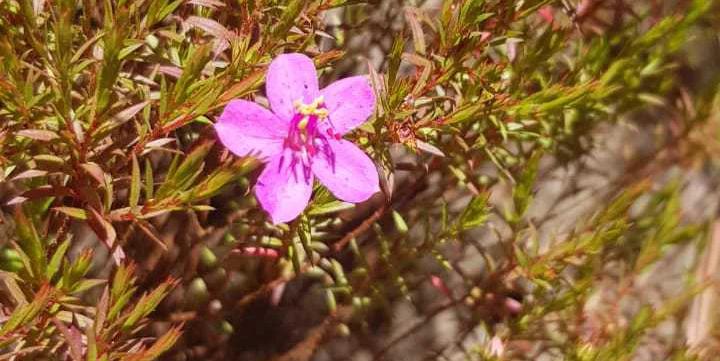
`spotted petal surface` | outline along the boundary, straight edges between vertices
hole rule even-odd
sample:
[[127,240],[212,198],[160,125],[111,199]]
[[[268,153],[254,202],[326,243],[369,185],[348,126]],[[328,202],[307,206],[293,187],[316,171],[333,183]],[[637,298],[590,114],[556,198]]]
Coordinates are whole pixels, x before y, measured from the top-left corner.
[[329,141],[331,152],[321,152],[313,159],[312,170],[322,184],[326,186],[338,199],[348,202],[357,203],[367,200],[371,195],[379,191],[379,179],[377,170],[373,162],[364,152],[351,142],[343,139]]
[[215,126],[216,131],[220,140],[230,151],[239,156],[255,155],[262,159],[266,159],[282,151],[284,139],[287,135],[289,125],[268,110],[255,103],[243,100],[232,100],[225,108]]
[[325,104],[329,113],[329,120],[332,124],[336,132],[342,135],[357,127],[366,121],[373,114],[375,107],[376,99],[368,78],[364,76],[353,76],[336,81],[320,91],[320,93],[324,98]]
[[278,155],[274,157],[267,163],[256,184],[255,193],[258,200],[263,209],[268,213],[275,224],[290,221],[297,217],[306,207],[311,196],[313,180],[312,174],[306,177],[302,164],[290,162],[287,152],[283,155]]
[[295,113],[294,102],[299,100],[305,103],[311,103],[319,94],[319,88],[316,69],[311,59],[304,55],[300,54],[284,54],[276,57],[269,66],[266,81],[266,92],[272,111],[281,118],[288,121],[291,120]]

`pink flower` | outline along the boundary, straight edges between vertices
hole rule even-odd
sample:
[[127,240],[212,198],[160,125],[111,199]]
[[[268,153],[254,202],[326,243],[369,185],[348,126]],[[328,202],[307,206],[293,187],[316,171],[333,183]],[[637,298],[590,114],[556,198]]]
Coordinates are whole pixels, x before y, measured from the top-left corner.
[[255,194],[262,207],[269,213],[273,223],[287,222],[297,217],[306,207],[310,199],[314,176],[339,199],[348,202],[356,203],[364,201],[379,190],[378,171],[371,159],[359,148],[341,136],[365,122],[374,111],[375,97],[367,78],[363,76],[348,77],[337,81],[320,90],[316,70],[311,59],[301,54],[284,54],[275,58],[269,65],[266,82],[266,92],[272,112],[255,103],[243,100],[233,100],[227,105],[215,126],[220,140],[230,151],[239,156],[254,155],[267,163],[256,184]]

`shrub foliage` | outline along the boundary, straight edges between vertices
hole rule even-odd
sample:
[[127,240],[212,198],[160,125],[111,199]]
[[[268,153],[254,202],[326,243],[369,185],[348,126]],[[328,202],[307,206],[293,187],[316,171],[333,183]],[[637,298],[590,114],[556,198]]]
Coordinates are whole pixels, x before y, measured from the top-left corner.
[[[713,312],[694,317],[693,300],[708,294],[707,262],[695,262],[713,251],[712,213],[687,210],[691,169],[713,174],[720,72],[708,53],[718,56],[719,7],[717,1],[483,0],[406,1],[278,0],[0,0],[0,244],[0,360],[267,360],[348,359],[362,350],[376,359],[514,359],[627,360],[636,358],[690,360],[713,354]],[[230,99],[242,98],[264,103],[263,86],[267,65],[278,53],[298,52],[312,57],[323,80],[368,73],[378,98],[375,116],[347,137],[363,148],[377,164],[383,191],[361,205],[342,203],[317,185],[309,207],[296,221],[273,226],[251,192],[262,164],[252,157],[236,158],[218,143],[212,124]],[[672,275],[662,273],[682,253],[689,254]]]

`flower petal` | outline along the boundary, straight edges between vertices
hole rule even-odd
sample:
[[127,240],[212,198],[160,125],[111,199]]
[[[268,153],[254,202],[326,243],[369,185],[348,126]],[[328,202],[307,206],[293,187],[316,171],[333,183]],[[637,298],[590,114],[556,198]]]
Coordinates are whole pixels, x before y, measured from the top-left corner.
[[256,155],[265,159],[281,152],[284,139],[288,134],[289,123],[282,120],[266,109],[255,103],[243,100],[232,100],[225,108],[215,125],[216,131],[220,140],[230,151],[239,156]]
[[288,121],[291,120],[295,112],[293,104],[297,99],[305,103],[311,103],[319,94],[319,89],[316,69],[311,59],[303,54],[295,53],[283,54],[276,57],[269,66],[266,81],[266,94],[273,112],[280,117]]
[[263,171],[258,179],[255,190],[256,197],[264,210],[268,212],[274,224],[290,221],[297,217],[306,207],[311,196],[313,180],[312,174],[304,175],[302,162],[291,163],[290,152],[285,152],[284,155],[278,155],[272,158]]
[[362,124],[371,116],[374,111],[376,101],[374,92],[366,76],[353,76],[336,81],[320,91],[321,95],[324,96],[325,105],[329,112],[329,119],[337,133],[344,134]]
[[329,139],[330,152],[320,151],[313,159],[312,168],[313,172],[318,178],[338,199],[348,202],[357,203],[367,200],[370,196],[379,191],[379,179],[377,169],[373,162],[364,152],[351,142],[343,139],[337,140]]

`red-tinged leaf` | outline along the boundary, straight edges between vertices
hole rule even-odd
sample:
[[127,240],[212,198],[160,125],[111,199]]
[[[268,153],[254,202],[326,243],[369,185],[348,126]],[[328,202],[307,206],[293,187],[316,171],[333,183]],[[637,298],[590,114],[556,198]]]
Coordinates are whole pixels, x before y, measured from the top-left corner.
[[13,181],[32,178],[44,176],[48,174],[48,172],[44,170],[30,169],[19,174],[12,178]]
[[41,154],[33,157],[37,165],[37,169],[39,169],[51,171],[55,171],[62,170],[66,164],[66,160],[60,157],[54,155],[46,154]]
[[106,245],[109,249],[113,248],[117,235],[115,230],[111,223],[107,220],[98,211],[93,208],[89,208],[88,216],[88,223],[93,230],[98,236]]
[[135,115],[147,106],[151,101],[147,100],[129,107],[119,112],[113,116],[114,126],[118,126],[123,124],[134,117]]
[[[46,349],[46,346],[31,346],[29,347],[25,347],[18,349],[13,349],[11,354],[0,355],[0,360],[4,361],[7,360],[23,360],[22,356],[29,355],[40,351]],[[4,341],[0,341],[0,347],[5,347],[11,343],[6,340],[2,340]],[[17,336],[11,336],[8,340],[14,340],[21,337]]]
[[6,203],[7,206],[19,205],[23,203],[29,199],[29,198],[21,196],[17,196],[13,198]]
[[161,147],[174,141],[175,141],[175,138],[160,138],[149,142],[145,144],[145,148],[156,148]]
[[82,123],[76,120],[72,122],[72,128],[76,138],[79,142],[84,142],[85,138],[85,131],[83,127]]
[[328,39],[335,40],[335,39],[333,36],[326,32],[318,30],[316,30],[315,33],[320,36]]
[[222,40],[228,40],[232,38],[234,34],[227,29],[222,25],[216,21],[211,19],[202,17],[194,16],[189,16],[184,22],[185,25],[201,29],[216,38]]
[[202,6],[207,7],[212,9],[216,9],[225,6],[225,3],[221,1],[217,0],[189,0],[188,3],[190,4]]
[[257,70],[249,75],[241,81],[233,85],[220,96],[218,104],[220,106],[225,104],[231,100],[235,98],[243,96],[248,94],[259,86],[262,82],[265,76],[265,72],[262,68],[261,70]]
[[106,34],[103,32],[98,32],[96,35],[86,41],[80,46],[78,47],[70,61],[72,63],[77,63],[80,59],[91,46]]
[[137,353],[129,355],[126,360],[129,361],[152,361],[157,359],[175,344],[182,334],[182,325],[171,328],[158,339],[151,347],[146,350],[143,350]]
[[73,327],[72,329],[68,328],[64,323],[56,318],[52,318],[52,322],[58,329],[60,331],[69,347],[69,352],[70,356],[73,361],[78,361],[82,360],[82,349],[83,347],[82,342],[81,335],[78,330]]
[[48,303],[54,295],[53,289],[47,284],[43,284],[39,290],[35,295],[34,299],[29,304],[16,308],[7,321],[2,326],[0,329],[0,338],[14,331],[35,319],[38,313],[45,308]]
[[421,150],[434,155],[441,157],[445,157],[445,155],[441,150],[434,146],[430,144],[423,141],[419,140],[416,139],[416,147]]
[[87,220],[87,213],[84,209],[72,207],[61,206],[59,207],[54,207],[53,210],[57,211],[76,219],[81,220]]
[[171,76],[175,78],[179,78],[182,76],[182,72],[183,72],[181,68],[174,66],[158,66],[158,71],[163,74]]
[[182,156],[184,153],[178,150],[173,149],[165,147],[154,147],[152,148],[146,148],[141,152],[141,156],[144,156],[154,151],[161,151],[165,152]]
[[101,167],[97,164],[93,162],[88,162],[80,165],[81,168],[89,175],[99,184],[105,184],[105,174]]
[[108,219],[113,222],[116,222],[129,221],[133,219],[132,210],[130,207],[122,207],[124,208],[115,209],[110,212],[108,216]]
[[422,29],[421,25],[418,19],[418,12],[421,10],[414,8],[408,8],[406,11],[406,17],[410,26],[413,38],[414,48],[415,52],[424,56],[426,52],[426,43],[424,33]]
[[0,271],[0,280],[2,280],[5,286],[5,290],[7,290],[9,294],[15,302],[15,306],[22,306],[28,304],[28,302],[18,283],[19,276],[15,274],[3,271]]
[[337,60],[343,58],[346,52],[342,50],[336,49],[326,52],[322,53],[317,56],[313,58],[313,60],[317,67],[321,67],[327,65],[332,62]]
[[25,192],[22,195],[31,199],[46,197],[51,197],[72,196],[74,192],[70,188],[62,186],[43,185],[43,186],[36,187]]
[[109,288],[106,286],[103,291],[103,293],[96,308],[96,314],[95,321],[93,327],[96,332],[102,330],[107,316],[109,305],[110,294],[109,293]]
[[168,208],[164,208],[162,209],[145,211],[145,212],[138,216],[138,218],[143,219],[148,219],[156,217],[176,210],[180,210],[182,208],[174,207],[170,207]]
[[16,135],[28,138],[39,141],[51,141],[59,138],[59,136],[54,132],[46,130],[28,129],[24,129],[26,130],[21,130],[16,133]]

